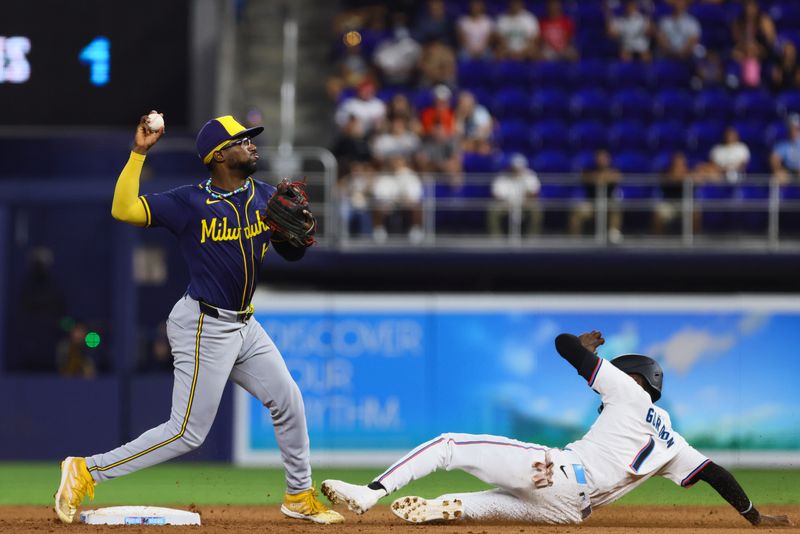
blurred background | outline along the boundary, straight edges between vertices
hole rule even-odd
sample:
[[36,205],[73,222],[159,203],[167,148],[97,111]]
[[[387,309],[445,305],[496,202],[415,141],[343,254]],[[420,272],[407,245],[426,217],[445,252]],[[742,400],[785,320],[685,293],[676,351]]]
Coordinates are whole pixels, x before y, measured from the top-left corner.
[[[262,158],[257,178],[273,184],[285,176],[306,177],[320,228],[317,245],[296,265],[268,254],[255,316],[273,336],[304,393],[315,463],[373,466],[442,431],[496,433],[555,446],[579,437],[595,417],[598,399],[553,351],[552,340],[561,331],[603,330],[608,340],[603,356],[642,351],[660,360],[666,371],[664,403],[676,427],[698,446],[738,465],[796,465],[800,454],[800,407],[792,383],[800,369],[792,338],[800,329],[798,255],[800,240],[800,2],[789,0],[405,0],[394,1],[142,0],[135,3],[45,1],[8,4],[0,21],[0,426],[0,460],[46,460],[107,450],[168,419],[173,376],[164,320],[188,283],[187,268],[168,232],[127,227],[109,216],[114,182],[127,159],[138,117],[154,109],[164,113],[168,132],[146,158],[141,192],[161,191],[208,177],[194,149],[194,134],[209,118],[233,113],[244,125],[267,127],[256,140]],[[230,386],[205,446],[183,458],[255,464],[280,463],[266,411]]]

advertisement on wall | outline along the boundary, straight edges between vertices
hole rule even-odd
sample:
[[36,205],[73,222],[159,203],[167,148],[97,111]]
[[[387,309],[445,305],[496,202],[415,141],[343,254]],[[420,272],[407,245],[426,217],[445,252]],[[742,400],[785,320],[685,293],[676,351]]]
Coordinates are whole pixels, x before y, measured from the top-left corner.
[[[674,427],[695,446],[731,463],[759,465],[780,464],[800,458],[800,404],[793,387],[800,363],[793,355],[792,334],[800,330],[800,305],[788,299],[767,297],[592,297],[457,295],[306,295],[259,294],[255,315],[275,342],[303,393],[314,464],[383,465],[425,440],[444,432],[489,433],[551,446],[562,446],[584,434],[596,417],[600,399],[554,350],[553,339],[561,332],[602,331],[607,342],[598,353],[608,359],[624,353],[644,353],[658,360],[665,370],[664,391],[660,404],[671,413]],[[237,393],[234,459],[241,464],[276,464],[280,462],[269,412],[240,389]]]

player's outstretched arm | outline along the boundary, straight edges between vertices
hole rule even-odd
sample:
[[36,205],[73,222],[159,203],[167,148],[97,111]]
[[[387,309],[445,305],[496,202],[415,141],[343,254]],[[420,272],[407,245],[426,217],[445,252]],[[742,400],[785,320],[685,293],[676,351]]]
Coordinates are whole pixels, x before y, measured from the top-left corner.
[[705,481],[710,485],[747,520],[754,526],[793,526],[787,515],[772,516],[760,513],[754,506],[732,474],[721,466],[711,462],[697,475],[697,479]]
[[559,334],[555,341],[556,349],[560,355],[572,365],[585,380],[589,381],[593,372],[597,365],[599,358],[594,352],[604,341],[600,332],[593,331],[577,336],[566,333]]
[[144,204],[139,198],[139,179],[147,152],[158,140],[164,134],[164,128],[154,132],[147,127],[147,116],[142,116],[137,127],[132,151],[129,159],[117,180],[112,205],[111,214],[115,219],[138,226],[145,226],[148,221],[147,212]]

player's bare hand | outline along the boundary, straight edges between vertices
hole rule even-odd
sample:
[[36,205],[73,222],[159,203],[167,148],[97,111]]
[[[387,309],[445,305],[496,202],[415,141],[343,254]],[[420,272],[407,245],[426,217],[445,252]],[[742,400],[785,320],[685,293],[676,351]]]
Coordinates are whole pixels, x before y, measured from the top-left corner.
[[538,489],[549,487],[553,485],[553,468],[554,466],[548,449],[545,453],[544,460],[540,462],[534,462],[532,465],[534,472],[532,479],[535,487]]
[[582,345],[591,352],[595,353],[600,345],[604,344],[605,340],[602,336],[601,332],[594,330],[587,333],[580,334],[578,337]]
[[769,527],[794,526],[790,519],[789,519],[787,515],[773,515],[759,514],[759,519],[758,523],[755,523],[755,526],[762,527]]
[[147,125],[147,119],[148,115],[142,115],[136,129],[133,151],[139,154],[144,154],[158,141],[165,131],[165,127],[162,127],[161,130],[155,131],[151,131]]

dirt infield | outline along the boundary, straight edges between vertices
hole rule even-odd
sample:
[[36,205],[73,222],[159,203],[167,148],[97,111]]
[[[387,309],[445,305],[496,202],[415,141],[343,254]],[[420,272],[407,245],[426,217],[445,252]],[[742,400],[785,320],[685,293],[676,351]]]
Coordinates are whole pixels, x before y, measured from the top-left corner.
[[[705,534],[754,532],[754,529],[728,507],[690,507],[672,506],[658,507],[640,506],[630,507],[616,506],[599,510],[582,526],[544,526],[527,524],[457,522],[421,525],[406,524],[394,517],[386,506],[378,507],[364,516],[356,516],[344,510],[347,522],[341,525],[320,526],[284,517],[276,506],[252,507],[226,506],[206,506],[193,509],[202,515],[203,527],[171,527],[168,532],[209,532],[213,533],[266,532],[297,533],[318,532],[322,529],[329,533],[391,534],[436,532],[442,534],[536,533],[551,534],[628,534],[640,532],[654,533],[685,534],[701,531]],[[80,525],[63,525],[56,520],[51,509],[44,507],[9,507],[0,507],[0,532],[29,533],[55,532],[75,534],[107,530],[128,533],[151,533],[166,527],[140,526],[108,527]],[[766,512],[788,514],[796,524],[800,519],[800,505],[765,507]],[[800,533],[800,526],[790,528],[757,530],[763,532]]]

